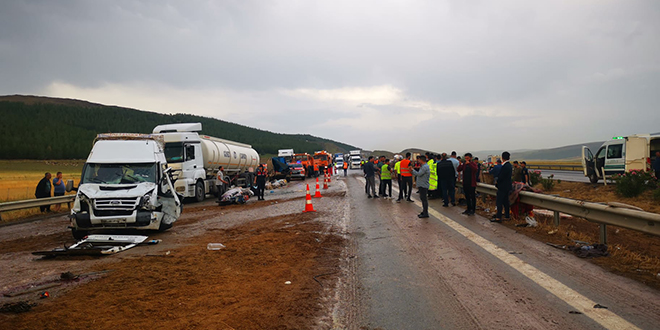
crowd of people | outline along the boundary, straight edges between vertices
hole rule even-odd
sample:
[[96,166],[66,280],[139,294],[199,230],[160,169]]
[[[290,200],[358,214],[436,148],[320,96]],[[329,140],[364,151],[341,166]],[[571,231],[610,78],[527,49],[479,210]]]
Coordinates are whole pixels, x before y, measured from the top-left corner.
[[[485,170],[493,176],[494,183],[498,189],[496,201],[497,211],[491,222],[499,222],[510,219],[509,195],[513,181],[530,184],[530,174],[525,162],[510,162],[510,152],[504,152],[494,165],[484,168],[480,161],[470,153],[466,153],[462,157],[457,155],[456,150],[449,153],[434,154],[428,153],[416,157],[415,162],[411,158],[411,153],[406,153],[405,157],[396,154],[392,160],[382,156],[375,158],[371,156],[361,165],[366,180],[365,191],[367,198],[392,198],[392,180],[397,180],[399,188],[399,194],[396,202],[406,201],[412,202],[413,177],[414,177],[422,206],[422,211],[417,217],[428,218],[428,199],[442,198],[444,207],[456,206],[456,181],[462,181],[462,191],[465,197],[466,209],[462,214],[473,216],[476,212],[477,183],[482,181],[482,174]],[[380,179],[376,193],[376,178]]]

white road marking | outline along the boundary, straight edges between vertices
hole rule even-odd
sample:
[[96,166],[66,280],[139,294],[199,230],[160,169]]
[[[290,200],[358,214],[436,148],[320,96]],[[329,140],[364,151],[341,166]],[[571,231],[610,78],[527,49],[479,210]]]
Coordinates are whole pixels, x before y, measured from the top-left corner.
[[[607,309],[598,309],[594,308],[595,302],[529,264],[525,262],[465,227],[431,208],[429,208],[429,214],[438,219],[492,255],[499,259],[554,295],[604,327],[608,329],[639,329],[639,328]],[[422,206],[420,201],[414,201],[415,205]],[[364,183],[366,182],[364,178],[358,178],[358,180]],[[398,194],[399,189],[392,187]]]

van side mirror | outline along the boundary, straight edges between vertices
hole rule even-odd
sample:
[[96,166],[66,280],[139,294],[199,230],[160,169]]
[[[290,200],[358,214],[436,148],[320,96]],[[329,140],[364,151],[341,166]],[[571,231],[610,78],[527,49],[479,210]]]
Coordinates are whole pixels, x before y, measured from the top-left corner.
[[70,192],[76,188],[73,187],[74,181],[72,180],[67,180],[65,186],[65,188],[66,192]]

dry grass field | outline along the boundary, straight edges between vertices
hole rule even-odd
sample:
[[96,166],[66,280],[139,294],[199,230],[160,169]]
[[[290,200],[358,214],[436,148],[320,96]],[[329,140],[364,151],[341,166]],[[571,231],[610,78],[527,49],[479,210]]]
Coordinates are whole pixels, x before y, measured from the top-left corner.
[[[85,160],[0,160],[0,202],[4,202],[29,199],[35,198],[34,194],[37,185],[46,172],[50,172],[54,175],[60,170],[63,174],[63,180],[73,180],[76,187],[80,179],[82,168]],[[34,215],[39,213],[39,209],[29,209],[2,213],[2,217],[3,221],[8,221],[29,216]],[[66,205],[63,205],[62,211],[66,209]]]

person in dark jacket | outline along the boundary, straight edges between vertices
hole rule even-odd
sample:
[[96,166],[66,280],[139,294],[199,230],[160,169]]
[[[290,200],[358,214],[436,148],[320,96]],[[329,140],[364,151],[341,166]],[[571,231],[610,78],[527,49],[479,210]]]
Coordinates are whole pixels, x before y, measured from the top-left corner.
[[496,185],[497,189],[496,204],[497,211],[495,217],[490,221],[501,223],[502,219],[502,208],[504,208],[504,220],[510,220],[510,214],[509,212],[510,208],[509,195],[511,190],[512,184],[511,180],[513,171],[511,163],[509,162],[510,156],[510,152],[503,152],[502,155],[503,163],[499,173]]
[[502,161],[501,159],[497,159],[496,161],[496,165],[494,166],[489,171],[490,174],[493,175],[494,184],[496,185],[497,183],[498,177],[501,170],[502,165]]
[[257,194],[258,200],[264,200],[265,185],[266,183],[267,176],[267,172],[263,165],[259,165],[257,169],[255,182],[257,186]]
[[443,207],[448,207],[449,201],[451,200],[452,205],[455,205],[455,191],[453,187],[455,178],[455,170],[452,161],[449,160],[446,153],[442,153],[441,158],[437,165],[436,169],[438,180],[439,185],[441,192],[443,200]]
[[367,192],[368,198],[372,198],[371,191],[373,194],[373,198],[379,198],[375,190],[375,175],[380,172],[376,164],[372,161],[374,156],[369,156],[368,162],[364,164],[364,169],[366,181]]
[[[52,176],[50,172],[46,172],[44,177],[39,182],[36,188],[35,195],[36,198],[46,198],[51,197],[51,188],[52,186],[50,181]],[[50,212],[50,204],[45,206],[40,206],[41,212]]]
[[470,215],[474,215],[476,211],[476,190],[477,182],[476,178],[478,173],[478,167],[476,163],[472,161],[472,154],[467,152],[464,156],[464,162],[459,166],[457,170],[463,173],[463,184],[464,194],[466,198],[467,206],[466,211],[462,214]]

